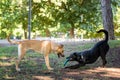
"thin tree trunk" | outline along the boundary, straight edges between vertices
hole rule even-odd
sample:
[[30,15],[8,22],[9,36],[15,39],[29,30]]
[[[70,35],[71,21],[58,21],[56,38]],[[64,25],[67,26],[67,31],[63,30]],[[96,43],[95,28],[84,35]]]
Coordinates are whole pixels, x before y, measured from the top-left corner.
[[49,29],[45,29],[46,35],[48,37],[50,37],[50,33]]
[[70,30],[70,38],[74,38],[74,27],[72,26]]
[[114,31],[113,20],[113,15],[111,5],[111,0],[100,0],[101,2],[101,8],[102,12],[103,22],[104,29],[106,29],[109,33],[109,39],[114,40],[115,39],[114,35]]
[[26,28],[27,24],[23,23],[23,27],[24,33],[24,38],[27,39],[27,26]]
[[27,39],[27,32],[24,28],[24,38]]

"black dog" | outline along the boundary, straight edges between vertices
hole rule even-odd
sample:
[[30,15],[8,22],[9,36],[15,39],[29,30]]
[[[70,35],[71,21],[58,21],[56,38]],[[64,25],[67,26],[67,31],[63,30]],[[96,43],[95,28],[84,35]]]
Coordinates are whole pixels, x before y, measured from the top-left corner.
[[106,55],[109,49],[108,40],[108,32],[106,30],[100,29],[102,30],[97,31],[97,33],[104,32],[105,36],[105,39],[95,44],[94,47],[89,50],[87,50],[80,52],[75,52],[68,57],[65,59],[67,59],[64,65],[65,66],[66,65],[68,61],[77,61],[78,63],[78,64],[70,66],[64,67],[66,68],[75,69],[80,67],[81,66],[85,66],[85,64],[90,64],[95,62],[98,58],[99,57],[103,58],[102,59],[103,65],[102,63],[103,68],[107,62],[106,59]]

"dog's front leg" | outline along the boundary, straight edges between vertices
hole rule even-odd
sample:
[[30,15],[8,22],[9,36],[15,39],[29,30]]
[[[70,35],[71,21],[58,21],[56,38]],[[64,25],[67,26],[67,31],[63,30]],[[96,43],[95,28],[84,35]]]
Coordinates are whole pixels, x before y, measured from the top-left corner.
[[67,66],[64,68],[75,69],[76,69],[80,67],[85,66],[85,64],[83,63],[79,63],[71,66]]
[[54,69],[50,67],[49,60],[49,56],[47,55],[45,55],[45,62],[48,69],[48,70],[52,70]]
[[76,64],[71,66],[66,66],[65,69],[67,68],[72,69],[76,69],[80,67],[80,64]]
[[24,56],[26,51],[25,50],[25,49],[19,47],[21,46],[18,46],[18,59],[16,61],[16,70],[19,71],[20,71],[20,70],[19,66],[18,66],[21,60]]
[[20,60],[19,58],[17,61],[16,59],[16,71],[20,71],[20,68],[18,67]]

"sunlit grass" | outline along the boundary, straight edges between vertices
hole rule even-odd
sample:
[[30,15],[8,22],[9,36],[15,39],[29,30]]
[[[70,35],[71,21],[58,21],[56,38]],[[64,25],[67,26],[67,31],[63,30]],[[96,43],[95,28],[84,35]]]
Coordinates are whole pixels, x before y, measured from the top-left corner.
[[120,45],[120,40],[110,40],[109,42],[110,48],[119,47]]
[[[0,47],[0,53],[2,53],[3,55],[5,52],[7,56],[7,53],[12,55],[12,53],[16,53],[17,51],[17,47],[15,46],[11,46],[13,47]],[[1,55],[1,54],[0,54],[0,55]]]
[[[120,45],[120,40],[110,40],[108,43],[110,47],[110,48],[119,47]],[[97,42],[94,42],[90,43],[86,43],[82,46],[79,46],[80,50],[88,49],[94,46]]]

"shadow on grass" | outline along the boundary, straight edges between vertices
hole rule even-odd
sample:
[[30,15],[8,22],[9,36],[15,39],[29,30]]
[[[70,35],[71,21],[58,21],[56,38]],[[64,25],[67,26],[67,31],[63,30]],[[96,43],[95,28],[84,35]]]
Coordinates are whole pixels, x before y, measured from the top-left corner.
[[94,68],[90,69],[80,69],[72,70],[68,69],[64,70],[66,69],[55,70],[50,72],[46,72],[42,71],[41,74],[33,75],[32,79],[35,80],[119,80],[120,78],[120,69],[118,68]]

